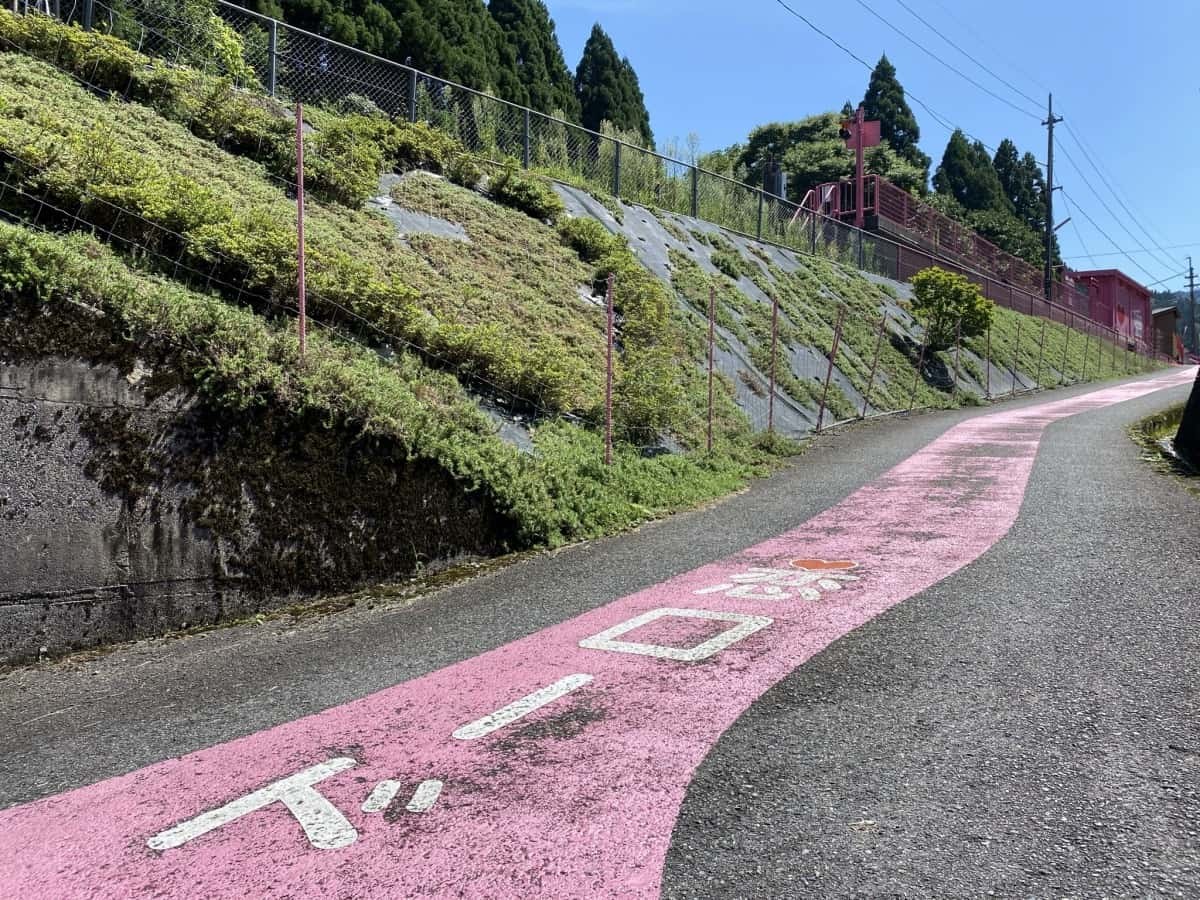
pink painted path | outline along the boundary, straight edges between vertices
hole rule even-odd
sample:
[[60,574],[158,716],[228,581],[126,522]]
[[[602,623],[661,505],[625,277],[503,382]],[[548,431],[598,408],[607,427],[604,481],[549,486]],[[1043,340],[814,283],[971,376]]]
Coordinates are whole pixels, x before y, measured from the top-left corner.
[[[835,639],[972,562],[1002,538],[1015,521],[1044,428],[1057,419],[1192,381],[1192,371],[1177,371],[1161,378],[1024,409],[981,416],[959,425],[892,470],[793,531],[472,659],[316,715],[0,814],[0,896],[28,898],[333,898],[398,897],[544,898],[657,897],[672,827],[692,773],[726,728],[762,693]],[[570,692],[481,737],[452,737],[465,726],[574,674]],[[248,796],[245,815],[187,840],[197,816]],[[670,658],[729,629],[735,641],[698,661]],[[400,782],[394,799],[384,812],[362,812],[364,801],[384,780]],[[436,781],[445,785],[425,812],[405,809],[419,784]],[[254,793],[324,763],[331,773],[307,792],[292,782]],[[675,610],[628,632],[595,638],[626,621],[661,608]],[[630,653],[620,642],[660,645],[659,656]],[[728,621],[680,615],[695,609],[730,615]],[[276,799],[291,785],[290,806]],[[498,724],[485,720],[468,734]]]

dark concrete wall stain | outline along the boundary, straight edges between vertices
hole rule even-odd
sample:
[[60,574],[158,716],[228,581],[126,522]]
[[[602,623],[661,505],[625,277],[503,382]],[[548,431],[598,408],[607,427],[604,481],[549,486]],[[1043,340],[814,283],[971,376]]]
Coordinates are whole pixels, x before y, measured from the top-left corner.
[[429,563],[502,551],[509,524],[479,495],[469,492],[435,464],[412,459],[394,442],[366,436],[317,414],[301,415],[267,404],[240,414],[209,408],[162,371],[128,359],[117,364],[53,356],[12,358],[0,360],[0,662],[35,658],[44,647],[51,654],[246,615],[288,599],[399,577]]

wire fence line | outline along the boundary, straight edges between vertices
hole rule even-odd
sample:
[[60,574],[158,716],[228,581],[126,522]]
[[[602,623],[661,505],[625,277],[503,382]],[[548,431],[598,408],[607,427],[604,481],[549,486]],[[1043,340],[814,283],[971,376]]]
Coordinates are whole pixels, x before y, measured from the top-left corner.
[[[909,248],[898,248],[889,257],[888,242],[830,219],[815,216],[799,217],[800,208],[750,187],[617,140],[536,113],[442,81],[445,90],[429,89],[434,80],[417,72],[416,89],[404,93],[403,84],[392,92],[400,103],[407,97],[414,97],[413,116],[420,120],[422,104],[427,104],[425,120],[458,134],[468,148],[489,161],[505,155],[518,137],[526,163],[535,168],[534,151],[545,154],[547,121],[560,130],[565,149],[558,159],[568,165],[563,179],[589,185],[594,178],[600,191],[606,175],[613,177],[610,187],[627,200],[630,186],[655,193],[653,201],[636,198],[631,202],[688,215],[698,208],[713,213],[707,217],[717,225],[730,209],[749,211],[757,233],[774,228],[784,235],[800,235],[809,245],[766,240],[805,253],[821,253],[844,267],[872,270],[868,262],[895,260],[894,271],[900,273],[903,265],[914,265],[906,256]],[[184,281],[206,288],[217,288],[239,300],[255,302],[294,312],[295,306],[273,297],[254,295],[239,286],[214,277],[217,262],[223,264],[225,269],[236,268],[228,259],[206,261],[215,268],[206,273],[195,268],[196,259],[187,259],[188,239],[183,235],[169,232],[135,212],[89,196],[73,213],[44,192],[39,197],[9,178],[14,169],[6,167],[6,178],[0,188],[0,202],[5,191],[19,196],[25,206],[25,219],[42,228],[45,216],[73,222],[75,226],[100,231],[105,238],[155,257],[158,267],[186,273]],[[77,0],[61,12],[63,18],[86,21],[90,14],[92,27],[101,27],[126,38],[142,52],[177,62],[184,61],[190,49],[169,35],[169,25],[180,24],[166,16],[152,21],[130,20],[127,8],[138,0],[126,0],[123,8],[107,5],[101,0]],[[346,307],[313,293],[309,295],[338,323],[314,322],[356,343],[373,331],[368,343],[381,350],[380,344],[409,348],[439,367],[457,368],[429,348],[416,345],[405,338],[385,331]],[[286,41],[281,49],[279,30],[288,28],[275,22],[276,37],[261,43],[266,48],[274,47],[275,69],[267,68],[277,97],[299,101],[322,94],[313,86],[288,87],[292,77],[325,78],[327,72],[336,72],[336,56],[326,46],[333,42],[300,32],[325,54],[319,75],[288,62]],[[839,351],[836,329],[834,339],[827,351],[814,346],[814,371],[805,375],[819,384],[824,383],[814,430],[831,427],[826,401],[833,372],[838,363]],[[761,412],[748,413],[757,430],[773,430],[776,403],[791,407],[799,414],[798,401],[774,386],[778,353],[771,353],[770,386]],[[359,72],[360,77],[339,73],[343,92],[346,85],[371,85],[376,92],[370,102],[380,105],[375,98],[386,99],[386,84],[372,82],[370,72]],[[492,391],[528,405],[538,417],[556,415],[537,402],[490,383]],[[910,410],[917,401],[917,385],[922,381],[929,358],[923,345],[908,400]],[[661,445],[661,430],[639,429],[633,442],[646,447]],[[138,219],[142,240],[132,239],[119,225],[123,216]],[[480,112],[491,108],[486,104],[498,104],[496,110],[519,110],[520,118],[489,118]],[[203,70],[232,77],[221,59],[212,58],[202,66]],[[871,381],[878,361],[878,347],[890,329],[886,316],[879,324]],[[861,418],[885,413],[871,404],[871,384],[863,401]],[[672,422],[670,427],[689,427],[704,423],[704,415],[686,415],[687,422]],[[461,91],[471,102],[469,106],[450,98],[450,88]],[[720,196],[703,188],[709,175],[724,193]],[[349,95],[332,91],[324,99],[346,101]],[[737,228],[737,220],[724,226],[752,238],[757,235]],[[995,364],[989,351],[986,365],[989,384]],[[246,54],[253,62],[254,41],[245,38]],[[1019,390],[1015,373],[1019,363],[1014,355],[1012,392]],[[79,82],[96,89],[87,78],[68,71]],[[160,252],[165,245],[179,250],[169,258]],[[395,68],[395,64],[372,57],[372,64]],[[97,221],[97,207],[106,207],[110,212]],[[242,84],[249,89],[264,89],[258,81]],[[232,7],[256,22],[264,18]],[[955,349],[955,376],[960,372],[958,361],[960,345]],[[147,227],[158,236],[152,240],[143,237]],[[446,125],[452,112],[457,126],[452,130]],[[675,189],[682,184],[690,189],[690,196]],[[447,116],[442,123],[435,118],[439,110]],[[362,334],[351,335],[345,330],[348,325]],[[294,186],[287,178],[274,178],[285,185]],[[360,56],[359,51],[333,46]],[[1021,384],[1020,388],[1037,389],[1036,379],[1032,387]],[[653,168],[644,164],[646,158],[653,160]],[[983,396],[996,396],[988,387]],[[711,429],[712,412],[710,407],[707,418]],[[569,168],[577,163],[591,168]],[[1064,383],[1068,377],[1064,368],[1061,379]],[[407,74],[417,71],[400,66]],[[728,201],[731,196],[736,201],[731,208]],[[665,196],[674,206],[662,203]],[[675,186],[664,192],[662,185]],[[541,143],[534,144],[535,133]],[[553,168],[542,163],[541,169]],[[714,352],[710,342],[708,353]]]
[[[995,274],[979,271],[959,258],[921,250],[858,228],[750,185],[646,148],[510,102],[295,27],[224,0],[217,0],[219,15],[240,38],[243,46],[239,60],[193,47],[194,53],[209,53],[203,67],[218,70],[243,88],[259,90],[279,99],[375,108],[391,116],[428,124],[457,137],[470,152],[496,161],[509,159],[556,178],[638,205],[705,220],[746,237],[833,260],[898,281],[908,281],[915,272],[933,265],[966,275],[994,303],[1116,341],[1124,340],[1118,332]],[[145,6],[138,0],[63,0],[62,17],[119,35],[145,54],[178,58],[182,48],[165,34],[184,22]],[[1135,345],[1136,352],[1156,357],[1150,335]]]
[[[753,186],[629,142],[420,71],[247,10],[225,0],[217,0],[221,16],[241,37],[258,86],[273,96],[307,102],[368,102],[391,116],[426,122],[459,138],[469,151],[496,159],[515,159],[525,166],[638,205],[705,220],[744,236],[805,253],[821,255],[897,281],[908,281],[916,271],[935,265],[961,273],[980,286],[985,296],[999,305],[1120,341],[1118,332],[993,273],[978,271],[959,258],[920,250],[863,230]],[[90,0],[112,19],[114,12],[100,0]],[[1136,349],[1153,355],[1149,337]],[[153,44],[153,27],[147,29],[146,40]]]

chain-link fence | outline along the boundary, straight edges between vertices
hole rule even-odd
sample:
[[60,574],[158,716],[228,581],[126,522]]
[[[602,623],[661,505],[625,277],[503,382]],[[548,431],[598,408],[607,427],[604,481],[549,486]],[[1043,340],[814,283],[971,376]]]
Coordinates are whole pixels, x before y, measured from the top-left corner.
[[[41,0],[41,6],[88,27],[102,27],[146,53],[218,70],[239,84],[281,98],[309,103],[334,102],[346,108],[378,109],[391,116],[425,122],[458,138],[470,152],[492,160],[510,159],[556,178],[636,204],[702,219],[748,237],[835,260],[901,282],[933,264],[965,275],[980,286],[985,296],[999,305],[1120,341],[1119,333],[992,273],[979,272],[955,258],[919,250],[862,230],[749,185],[619,139],[428,74],[219,0],[219,16],[240,38],[244,49],[236,60],[167,36],[187,25],[140,0]],[[1148,335],[1134,345],[1135,352],[1155,355]]]
[[[117,34],[149,54],[241,82],[248,89],[286,99],[322,99],[395,110],[454,132],[489,167],[503,166],[499,159],[516,155],[524,164],[641,204],[686,216],[696,213],[732,231],[818,257],[903,281],[934,258],[696,167],[342,47],[364,66],[354,73],[337,63],[336,44],[232,7],[226,13],[243,17],[241,63],[211,53],[211,43],[188,43],[187,23],[169,17],[131,14],[141,0],[76,2],[61,10],[61,17]],[[929,401],[926,383],[992,398],[1084,380],[1107,360],[1110,371],[1133,372],[1128,351],[1096,324],[997,281],[975,275],[989,295],[1003,305],[1085,329],[1089,335],[1063,347],[1060,360],[1046,358],[1044,330],[1035,358],[1019,339],[971,346],[956,334],[952,350],[934,350],[904,335],[913,375],[897,379],[880,370],[880,353],[911,327],[894,318],[865,323],[853,340],[842,340],[842,326],[854,317],[840,298],[836,324],[802,347],[778,335],[778,297],[771,297],[770,326],[759,355],[726,343],[712,313],[696,310],[711,334],[704,356],[725,356],[725,376],[755,430],[796,434],[826,428],[843,421],[916,408]],[[241,259],[203,258],[191,251],[191,236],[169,230],[139,212],[85,195],[66,201],[30,175],[30,162],[3,152],[0,204],[7,216],[41,228],[88,228],[114,243],[156,256],[156,263],[197,288],[217,288],[264,310],[296,311],[290,297],[251,291],[220,274],[241,272]],[[309,291],[314,326],[383,351],[405,347],[440,368],[459,371],[462,367],[433,348],[362,317],[351,300]],[[671,434],[712,432],[711,400],[709,410],[677,411],[689,421],[625,430],[621,439],[648,451],[673,450]],[[466,383],[538,418],[560,415],[535,397],[491,382],[477,372],[465,372]],[[65,67],[64,47],[41,47],[38,54],[96,93],[112,92],[88,65]],[[290,192],[296,187],[285,172],[267,175]],[[132,80],[122,97],[156,104],[133,89]],[[624,285],[613,285],[618,302]]]

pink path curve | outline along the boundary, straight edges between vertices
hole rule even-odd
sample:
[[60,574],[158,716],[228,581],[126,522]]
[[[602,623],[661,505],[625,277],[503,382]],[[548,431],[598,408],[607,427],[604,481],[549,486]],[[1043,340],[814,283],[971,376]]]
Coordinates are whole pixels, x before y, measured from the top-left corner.
[[[0,813],[0,895],[13,898],[288,897],[657,898],[670,834],[692,773],[723,732],[764,691],[839,637],[972,562],[1002,538],[1016,519],[1044,427],[1057,419],[1186,383],[1194,372],[1178,370],[1164,377],[1022,409],[981,416],[959,424],[906,461],[795,530],[471,659],[330,710],[77,790]],[[331,759],[342,767],[315,787],[343,815],[350,829],[317,837],[337,849],[318,849],[283,802],[273,802],[171,849],[150,849],[156,835]],[[746,636],[696,662],[579,645],[638,615],[662,608],[711,611],[741,618],[728,621],[665,615],[612,640],[691,648],[742,622]],[[453,732],[570,675],[592,676],[569,693],[481,737],[456,740]],[[362,805],[379,781],[402,784],[386,812],[362,812]],[[427,812],[404,809],[417,786],[431,780],[445,785]],[[810,574],[815,560],[853,561],[857,567]]]

